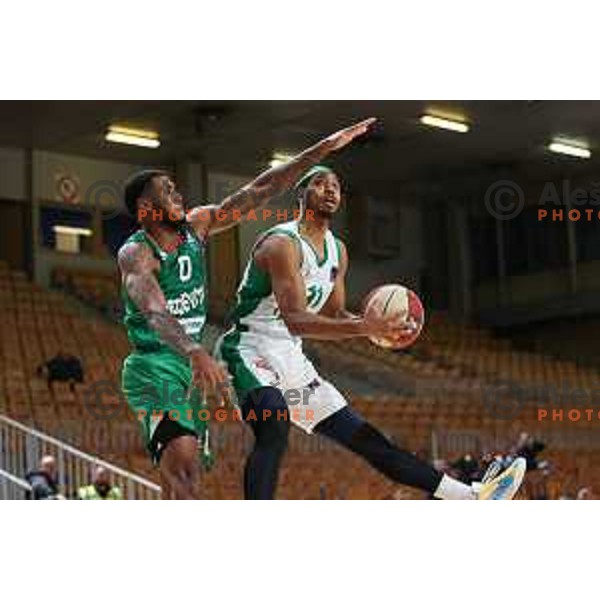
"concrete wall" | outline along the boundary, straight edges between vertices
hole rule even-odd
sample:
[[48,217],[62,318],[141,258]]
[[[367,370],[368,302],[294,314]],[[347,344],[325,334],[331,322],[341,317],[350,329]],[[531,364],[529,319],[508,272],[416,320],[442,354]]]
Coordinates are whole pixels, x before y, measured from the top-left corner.
[[365,230],[369,225],[369,200],[358,198],[352,202],[349,211],[358,202],[366,202],[366,221],[361,218],[351,224],[340,215],[339,228],[347,230],[347,243],[350,266],[347,279],[348,304],[353,307],[357,307],[365,295],[376,286],[387,283],[398,283],[406,285],[418,291],[421,284],[421,274],[424,266],[422,247],[422,215],[419,208],[411,205],[397,206],[400,227],[397,232],[399,247],[398,252],[387,257],[382,257],[370,252],[368,243],[364,239]]
[[[514,180],[522,187],[526,205],[539,205],[548,183],[534,174],[499,170],[488,177],[452,176],[434,186],[416,182],[399,185],[396,197],[369,199],[365,194],[350,191],[332,225],[335,232],[348,246],[350,262],[347,285],[349,304],[355,308],[367,292],[379,284],[396,281],[422,291],[426,286],[431,306],[448,309],[459,319],[501,309],[543,305],[572,293],[600,291],[600,263],[578,264],[575,273],[567,268],[502,278],[477,284],[473,281],[471,268],[478,257],[470,255],[468,220],[471,216],[488,214],[485,198],[490,185],[499,180]],[[18,203],[31,201],[30,220],[23,218],[24,235],[20,237],[32,255],[29,260],[18,258],[18,264],[31,262],[35,275],[41,283],[47,283],[54,265],[77,264],[86,268],[104,270],[114,267],[110,258],[64,255],[41,247],[39,237],[39,207],[41,203],[54,202],[93,208],[99,199],[102,206],[116,202],[123,182],[139,165],[100,160],[36,150],[30,153],[22,149],[0,148],[0,199]],[[212,240],[209,246],[211,278],[214,285],[223,287],[219,295],[224,303],[237,285],[251,249],[260,233],[278,222],[273,218],[266,221],[246,222],[233,231]],[[252,179],[253,174],[207,172],[202,164],[183,161],[174,167],[179,185],[186,196],[200,203],[217,202]],[[369,250],[368,234],[372,201],[388,203],[398,212],[398,250],[386,257],[376,256]],[[272,203],[271,209],[294,209],[294,199],[285,194]],[[583,176],[570,182],[571,188],[595,186],[593,178]],[[559,177],[554,183],[560,197],[565,193],[562,181]],[[433,211],[443,212],[436,226],[429,220]],[[68,186],[74,186],[77,192],[71,197],[65,193],[64,179]],[[98,195],[98,182],[104,182],[103,194]]]
[[27,200],[26,165],[26,154],[25,150],[9,148],[0,148],[0,198],[16,201],[23,200]]
[[[100,160],[35,150],[32,157],[32,224],[34,271],[35,278],[41,285],[48,285],[54,268],[60,266],[72,266],[101,271],[114,270],[114,259],[107,256],[73,255],[65,254],[42,247],[40,238],[39,211],[41,205],[49,202],[87,209],[93,212],[97,206],[109,210],[125,210],[122,201],[122,187],[126,179],[134,172],[144,167],[138,165]],[[94,235],[101,236],[101,232],[95,231]]]
[[27,166],[27,154],[25,150],[10,148],[0,148],[0,259],[5,260],[13,269],[27,270],[31,257],[32,252],[30,236],[31,226],[31,209],[27,203],[28,197]]

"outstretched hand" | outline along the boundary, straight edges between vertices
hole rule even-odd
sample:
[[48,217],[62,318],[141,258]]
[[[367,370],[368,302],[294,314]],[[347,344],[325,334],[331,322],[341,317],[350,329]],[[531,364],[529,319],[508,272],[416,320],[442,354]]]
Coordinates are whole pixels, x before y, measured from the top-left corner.
[[356,138],[368,132],[377,119],[375,118],[370,118],[343,129],[332,134],[325,139],[331,146],[331,151],[336,151],[344,147],[350,143]]

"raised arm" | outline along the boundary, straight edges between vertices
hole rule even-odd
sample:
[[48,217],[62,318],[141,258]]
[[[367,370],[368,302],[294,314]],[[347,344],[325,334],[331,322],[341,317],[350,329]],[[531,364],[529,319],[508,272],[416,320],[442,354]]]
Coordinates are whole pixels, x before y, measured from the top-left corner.
[[205,237],[229,228],[239,223],[248,212],[266,204],[272,198],[288,190],[307,169],[316,164],[332,152],[339,150],[348,144],[357,137],[367,132],[376,119],[370,118],[332,134],[296,156],[286,163],[267,170],[255,179],[226,198],[218,205],[210,205],[198,207],[191,212],[189,219],[192,226],[201,237]]
[[289,238],[281,236],[271,236],[264,241],[256,251],[254,258],[258,267],[269,273],[273,291],[276,297],[280,314],[291,334],[309,338],[332,340],[363,336],[382,336],[393,335],[397,330],[398,324],[395,318],[380,318],[368,315],[364,317],[344,316],[338,318],[309,312],[307,308],[305,287],[299,271],[300,255],[295,242]]
[[161,339],[177,353],[189,358],[195,384],[203,388],[216,390],[218,386],[226,383],[227,379],[225,372],[212,358],[202,346],[191,338],[176,318],[168,312],[166,300],[156,278],[155,273],[158,264],[147,245],[136,243],[131,243],[122,247],[118,256],[118,262],[124,286],[130,298],[146,318],[150,327],[157,331]]

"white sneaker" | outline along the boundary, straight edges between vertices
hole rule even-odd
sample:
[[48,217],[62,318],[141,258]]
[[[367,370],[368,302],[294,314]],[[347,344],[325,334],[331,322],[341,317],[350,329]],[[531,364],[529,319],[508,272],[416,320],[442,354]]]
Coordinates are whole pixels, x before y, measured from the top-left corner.
[[492,479],[484,477],[483,481],[475,487],[477,494],[479,500],[511,500],[516,494],[519,489],[524,477],[526,470],[526,461],[522,456],[513,461],[509,467]]

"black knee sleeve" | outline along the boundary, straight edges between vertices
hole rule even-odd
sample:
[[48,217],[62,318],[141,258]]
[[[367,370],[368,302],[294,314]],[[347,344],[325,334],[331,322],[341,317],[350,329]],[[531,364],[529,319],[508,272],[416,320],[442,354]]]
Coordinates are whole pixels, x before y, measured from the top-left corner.
[[382,473],[398,483],[417,488],[432,493],[436,490],[443,475],[429,464],[423,461],[410,452],[397,447],[375,428],[368,423],[364,423],[353,435],[347,447],[367,460],[371,465]]
[[443,475],[437,471],[429,464],[419,459],[411,453],[396,446],[385,437],[382,433],[365,421],[349,407],[345,407],[325,420],[316,427],[315,431],[332,439],[344,447],[363,457],[374,468],[396,482],[423,490],[432,493],[436,490]]
[[280,461],[287,447],[290,423],[287,405],[280,391],[271,387],[265,387],[253,391],[247,395],[241,405],[242,415],[244,419],[253,430],[255,437],[255,446],[248,457],[244,473],[244,490],[246,499],[272,499],[275,495]]
[[271,387],[264,387],[254,390],[246,395],[241,407],[243,419],[250,425],[254,432],[257,444],[271,446],[285,449],[290,427],[289,413],[286,402],[282,394],[278,389]]

